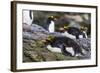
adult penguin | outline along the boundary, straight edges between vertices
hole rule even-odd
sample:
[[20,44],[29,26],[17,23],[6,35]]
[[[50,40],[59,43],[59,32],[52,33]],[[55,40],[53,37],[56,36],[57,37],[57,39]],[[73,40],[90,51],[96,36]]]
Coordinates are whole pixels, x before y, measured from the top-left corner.
[[75,27],[64,27],[65,31],[66,32],[70,34],[75,36],[77,38],[75,39],[83,38],[87,38],[87,33],[86,35],[87,28],[85,27],[81,27],[80,29]]
[[81,56],[85,54],[83,53],[81,47],[73,40],[67,37],[51,37],[48,39],[46,39],[47,49],[53,52],[57,52],[62,53],[67,56]]
[[33,21],[34,16],[33,15],[33,11],[31,10],[24,10],[23,13],[23,24],[31,25]]
[[56,16],[49,16],[47,20],[46,26],[47,24],[47,30],[51,33],[55,32],[55,22],[53,22],[57,19]]

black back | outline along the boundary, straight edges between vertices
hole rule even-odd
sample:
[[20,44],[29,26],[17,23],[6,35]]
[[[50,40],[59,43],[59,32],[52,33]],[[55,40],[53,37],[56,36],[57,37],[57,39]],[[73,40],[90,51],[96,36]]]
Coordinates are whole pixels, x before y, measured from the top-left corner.
[[76,36],[76,39],[79,39],[79,35],[83,35],[84,38],[86,38],[84,33],[78,28],[74,27],[69,27],[67,30],[68,33],[73,35]]
[[65,55],[70,55],[71,57],[71,54],[70,53],[66,51],[66,47],[72,47],[76,55],[76,53],[81,53],[83,55],[81,47],[73,40],[67,37],[55,37],[55,39],[49,44],[53,47],[58,47],[63,51],[61,52]]

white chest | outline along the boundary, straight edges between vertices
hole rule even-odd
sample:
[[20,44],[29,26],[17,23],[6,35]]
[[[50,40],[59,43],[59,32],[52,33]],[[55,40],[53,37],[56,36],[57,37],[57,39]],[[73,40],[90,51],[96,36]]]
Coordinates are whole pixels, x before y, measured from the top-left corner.
[[48,45],[47,48],[49,51],[54,52],[61,53],[61,49],[57,47],[53,47],[50,45]]
[[[33,11],[30,15],[30,11],[29,10],[25,10],[24,12],[23,10],[23,23],[25,23],[29,25],[31,25],[33,20]],[[31,20],[30,16],[31,14],[32,18]]]
[[[49,51],[58,53],[62,53],[61,48],[55,47],[50,46],[52,45],[48,45],[47,48]],[[73,55],[71,56],[74,56],[74,51],[72,47],[66,47],[66,49],[65,50]]]
[[71,53],[72,56],[74,56],[74,52],[75,53],[72,47],[66,47],[66,51],[70,53]]
[[52,20],[50,24],[49,25],[49,29],[48,27],[49,32],[55,32],[55,25],[53,21]]

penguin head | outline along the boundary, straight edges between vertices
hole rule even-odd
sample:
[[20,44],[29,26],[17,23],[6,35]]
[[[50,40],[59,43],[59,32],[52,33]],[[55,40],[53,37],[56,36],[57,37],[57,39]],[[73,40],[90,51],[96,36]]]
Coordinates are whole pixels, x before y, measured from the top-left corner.
[[50,44],[52,42],[54,42],[52,41],[56,38],[53,36],[49,36],[44,40],[41,41],[46,44]]
[[69,30],[70,28],[70,26],[66,26],[66,25],[63,27],[65,31]]
[[56,21],[58,17],[56,16],[49,16],[48,19],[50,21]]
[[80,30],[82,31],[86,31],[87,33],[88,28],[83,26],[81,26]]
[[56,38],[53,36],[49,36],[46,40],[46,41],[51,42]]
[[68,26],[67,26],[62,27],[66,30],[70,27]]
[[64,32],[69,29],[69,26],[62,26],[64,27],[60,27],[59,30],[60,32]]

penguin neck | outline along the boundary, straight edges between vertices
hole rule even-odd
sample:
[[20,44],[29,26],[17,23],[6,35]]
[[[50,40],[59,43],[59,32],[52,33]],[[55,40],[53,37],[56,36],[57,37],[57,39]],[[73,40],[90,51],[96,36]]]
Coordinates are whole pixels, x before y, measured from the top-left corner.
[[87,38],[87,34],[86,31],[83,31],[83,33],[84,33],[86,38]]
[[49,19],[47,20],[47,24],[54,23],[54,21]]
[[54,21],[52,20],[51,19],[50,24],[54,24]]

